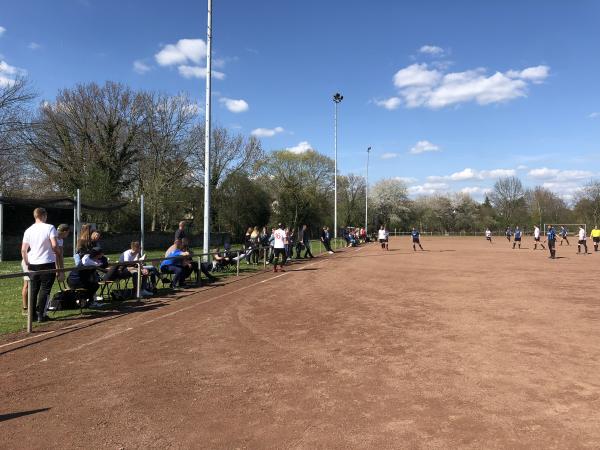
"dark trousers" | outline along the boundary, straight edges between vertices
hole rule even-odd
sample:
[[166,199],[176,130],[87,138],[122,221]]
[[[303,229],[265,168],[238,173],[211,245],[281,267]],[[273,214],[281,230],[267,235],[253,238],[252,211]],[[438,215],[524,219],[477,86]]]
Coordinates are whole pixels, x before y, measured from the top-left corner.
[[305,258],[307,258],[307,256],[311,258],[315,257],[312,254],[310,246],[310,242],[305,242],[303,245],[305,249],[304,259]]
[[328,252],[332,251],[329,239],[322,241],[327,252],[328,250]]
[[556,241],[554,240],[548,240],[548,248],[550,253],[550,257],[553,258],[555,258],[556,250],[555,251]]
[[203,274],[209,279],[212,280],[217,279],[210,272],[212,269],[212,263],[208,263],[204,262],[200,264],[200,269]]
[[169,265],[167,266],[163,266],[161,270],[165,273],[173,273],[173,279],[172,284],[174,288],[181,285],[185,279],[185,271],[184,267],[176,265]]
[[[35,310],[38,315],[43,315],[45,308],[47,299],[52,289],[56,276],[55,271],[50,273],[37,275],[33,274],[30,277],[31,280],[29,286],[33,298],[35,303]],[[35,271],[50,270],[55,269],[55,263],[48,263],[50,264],[29,265],[29,270],[35,272]]]
[[93,272],[94,280],[90,277],[86,278],[81,278],[74,280],[68,277],[67,282],[70,289],[86,289],[86,299],[90,301],[95,301],[95,295],[99,287],[98,281],[95,281],[95,271]]

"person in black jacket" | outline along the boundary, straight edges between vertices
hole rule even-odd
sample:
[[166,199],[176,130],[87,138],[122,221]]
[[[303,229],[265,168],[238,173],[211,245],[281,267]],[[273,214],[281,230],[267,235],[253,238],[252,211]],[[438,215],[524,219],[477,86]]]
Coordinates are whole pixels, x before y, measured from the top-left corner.
[[334,252],[331,248],[330,242],[331,242],[330,232],[328,227],[324,226],[322,231],[321,234],[321,241],[325,247],[326,251],[330,254],[333,254]]
[[310,245],[310,234],[306,224],[302,226],[299,232],[297,245],[296,250],[297,254],[297,258],[301,258],[301,252],[302,248],[306,249],[303,258],[308,258],[306,257],[314,258],[311,252]]

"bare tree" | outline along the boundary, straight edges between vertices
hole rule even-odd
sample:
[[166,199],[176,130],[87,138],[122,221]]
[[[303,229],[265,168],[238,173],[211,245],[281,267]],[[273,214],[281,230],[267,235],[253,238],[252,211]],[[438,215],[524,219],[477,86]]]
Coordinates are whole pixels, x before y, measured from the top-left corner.
[[492,204],[497,210],[502,217],[506,225],[510,224],[518,210],[524,206],[524,190],[521,182],[516,176],[497,179],[490,197]]
[[366,182],[364,177],[353,174],[348,175],[338,177],[338,190],[341,194],[340,203],[340,217],[342,217],[342,222],[347,226],[354,226],[364,224],[365,191],[366,187]]
[[[194,120],[197,116],[197,112],[191,100],[185,96],[169,96],[164,94],[148,93],[142,93],[141,98],[143,113],[143,119],[140,130],[140,144],[139,163],[133,166],[137,176],[139,192],[145,194],[145,203],[149,209],[151,221],[151,230],[155,231],[160,221],[164,228],[168,223],[166,211],[175,209],[167,207],[167,203],[176,201],[180,196],[174,193],[184,191],[191,183],[189,160],[193,149],[187,142]],[[184,214],[186,207],[181,205],[174,210],[180,210],[180,217]]]
[[587,223],[592,223],[595,225],[600,225],[600,181],[594,180],[586,184],[582,190],[577,194],[576,198],[575,211],[579,217]]
[[22,136],[29,124],[28,116],[29,112],[29,107],[36,95],[31,89],[28,82],[25,78],[18,78],[9,82],[0,83],[0,192],[5,192],[14,189],[23,183],[24,179],[23,174],[25,161],[22,154],[19,150],[19,145]]
[[526,191],[525,196],[528,209],[533,223],[540,224],[544,221],[549,222],[557,222],[564,221],[570,213],[564,200],[548,189],[541,186],[536,186],[535,188]]

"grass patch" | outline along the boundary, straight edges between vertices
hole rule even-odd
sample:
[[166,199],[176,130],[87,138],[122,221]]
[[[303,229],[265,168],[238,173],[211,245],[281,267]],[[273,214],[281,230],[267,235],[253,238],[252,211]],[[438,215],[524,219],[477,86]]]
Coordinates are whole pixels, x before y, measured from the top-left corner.
[[[0,334],[4,334],[21,331],[26,329],[27,318],[22,315],[22,308],[21,291],[23,284],[23,278],[0,279]],[[121,302],[114,303],[108,302],[104,309],[83,309],[83,313],[96,315],[111,312],[129,303]],[[21,272],[20,260],[16,261],[6,261],[0,263],[0,274],[16,273]],[[240,275],[247,275],[264,269],[264,262],[262,259],[258,265],[248,265],[244,260],[240,264]],[[66,310],[51,313],[51,317],[58,320],[72,318],[81,315],[79,310]],[[232,266],[228,271],[212,273],[216,277],[222,279],[232,276],[236,276],[236,267]],[[317,241],[313,241],[311,247],[313,255],[318,256],[324,252],[323,246]],[[164,256],[164,251],[146,251],[147,259],[160,258]],[[112,262],[118,261],[120,254],[110,254],[105,256]],[[73,266],[73,258],[66,258],[65,265],[69,267]],[[170,289],[159,289],[158,296],[168,293]],[[340,248],[343,243],[339,238],[333,248]],[[59,290],[58,284],[55,282],[51,295]],[[201,248],[192,249],[197,255],[203,253]],[[234,245],[233,250],[240,248]]]

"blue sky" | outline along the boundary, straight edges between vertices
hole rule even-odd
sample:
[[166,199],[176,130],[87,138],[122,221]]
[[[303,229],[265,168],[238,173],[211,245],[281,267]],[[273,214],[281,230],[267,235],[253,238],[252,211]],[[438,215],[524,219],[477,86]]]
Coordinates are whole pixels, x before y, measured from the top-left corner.
[[[435,1],[274,1],[214,0],[214,123],[261,135],[266,150],[289,148],[297,152],[310,147],[333,156],[333,95],[337,90],[345,96],[339,110],[339,166],[341,173],[365,174],[366,148],[372,146],[370,180],[400,176],[409,183],[411,194],[465,191],[480,199],[498,176],[516,174],[529,186],[544,184],[569,200],[581,185],[600,173],[594,159],[600,152],[600,57],[600,1],[565,2],[561,0],[488,2],[464,0],[459,2]],[[175,94],[184,90],[203,105],[204,89],[206,1],[151,2],[136,0],[0,0],[0,83],[19,72],[27,74],[43,99],[52,101],[58,90],[80,82],[116,80],[138,88],[159,90]]]

